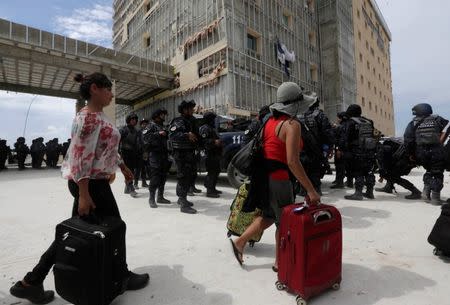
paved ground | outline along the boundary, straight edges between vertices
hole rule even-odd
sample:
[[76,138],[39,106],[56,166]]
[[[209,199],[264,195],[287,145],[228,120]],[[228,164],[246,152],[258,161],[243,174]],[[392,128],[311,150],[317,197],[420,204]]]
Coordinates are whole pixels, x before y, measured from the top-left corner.
[[[263,305],[268,304],[295,305],[294,296],[275,290],[276,275],[270,270],[274,254],[274,232],[273,227],[265,233],[261,242],[245,253],[245,268],[239,267],[232,255],[226,236],[225,225],[235,190],[227,186],[225,177],[221,177],[220,187],[224,192],[223,199],[209,200],[203,194],[192,199],[199,211],[198,215],[181,214],[176,205],[151,209],[147,205],[148,193],[140,189],[141,197],[136,200],[123,194],[123,181],[120,176],[112,186],[123,217],[128,224],[127,239],[129,267],[138,272],[149,272],[151,276],[151,285],[140,291],[127,293],[114,300],[114,305],[174,304],[217,305]],[[402,199],[407,191],[399,189],[399,195],[378,194],[375,201],[352,202],[341,199],[351,190],[331,191],[327,186],[333,177],[326,175],[324,202],[335,204],[343,214],[344,232],[343,279],[340,292],[331,291],[310,301],[314,305],[334,304],[339,305],[403,304],[408,305],[449,304],[450,264],[432,255],[432,247],[425,241],[440,211],[438,207],[428,205],[420,201],[409,201]],[[54,226],[70,214],[72,200],[58,170],[29,170],[21,172],[11,170],[0,173],[0,304],[30,304],[12,297],[8,293],[10,285],[32,267],[53,238]],[[175,202],[175,180],[168,181],[167,197]],[[409,178],[421,188],[421,171],[414,171]],[[51,273],[45,283],[46,288],[53,288],[53,277]],[[447,181],[443,194],[445,198],[450,197],[450,187]],[[58,297],[52,304],[57,305],[68,304]],[[198,185],[202,185],[204,179],[200,176]]]

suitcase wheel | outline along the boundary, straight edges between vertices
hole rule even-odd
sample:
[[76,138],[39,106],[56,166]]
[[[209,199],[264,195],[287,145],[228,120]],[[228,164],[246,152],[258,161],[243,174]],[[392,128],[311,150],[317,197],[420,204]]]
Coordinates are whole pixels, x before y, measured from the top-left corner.
[[335,283],[334,285],[333,283],[332,289],[335,290],[339,290],[340,288],[340,283]]
[[296,299],[296,304],[299,305],[307,305],[306,299],[305,301],[301,296],[297,296]]
[[285,290],[285,285],[279,281],[278,281],[275,283],[277,290],[281,290],[279,291]]
[[255,242],[254,241],[250,241],[249,244],[250,247],[253,248],[255,244]]

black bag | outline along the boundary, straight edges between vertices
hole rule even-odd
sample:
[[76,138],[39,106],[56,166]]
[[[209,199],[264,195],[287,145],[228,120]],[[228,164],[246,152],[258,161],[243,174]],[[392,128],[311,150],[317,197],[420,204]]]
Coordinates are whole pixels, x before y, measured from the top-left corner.
[[263,152],[262,154],[263,146],[263,135],[266,121],[259,129],[253,138],[247,143],[235,154],[230,162],[232,166],[242,174],[247,176],[251,176],[256,167],[256,163],[263,161]]
[[436,222],[428,238],[428,242],[432,245],[436,247],[436,249],[442,252],[447,256],[450,256],[450,204],[444,204],[442,207],[441,213]]
[[67,301],[76,305],[108,305],[126,289],[124,280],[127,271],[125,249],[125,238],[126,224],[118,217],[106,217],[95,224],[76,217],[64,221],[56,226],[56,236],[57,250],[55,264],[53,269],[57,293]]

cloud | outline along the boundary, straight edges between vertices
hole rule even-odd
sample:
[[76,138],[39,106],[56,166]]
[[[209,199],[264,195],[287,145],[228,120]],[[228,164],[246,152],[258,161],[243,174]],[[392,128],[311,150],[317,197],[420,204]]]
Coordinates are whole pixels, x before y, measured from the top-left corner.
[[[67,99],[42,96],[35,96],[30,94],[14,93],[9,93],[4,91],[0,91],[0,110],[2,114],[2,118],[0,121],[0,138],[8,140],[8,145],[12,145],[19,136],[23,136],[25,131],[25,136],[28,144],[31,144],[32,139],[43,136],[46,141],[54,138],[58,138],[62,141],[70,137],[71,126],[75,113],[75,101]],[[27,120],[27,113],[29,107],[29,115]]]
[[112,43],[112,27],[113,9],[111,5],[94,4],[92,7],[75,9],[70,16],[56,16],[55,23],[56,31],[74,39],[87,41],[107,47],[111,47]]

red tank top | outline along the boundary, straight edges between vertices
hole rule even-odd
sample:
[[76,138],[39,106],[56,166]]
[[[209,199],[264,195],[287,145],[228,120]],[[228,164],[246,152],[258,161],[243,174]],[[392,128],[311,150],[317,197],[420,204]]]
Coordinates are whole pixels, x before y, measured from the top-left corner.
[[[287,157],[286,146],[285,142],[281,141],[278,137],[276,133],[276,128],[279,123],[291,119],[287,116],[284,115],[277,118],[271,117],[267,122],[265,126],[264,133],[263,150],[265,159],[275,160],[287,165]],[[283,169],[280,169],[270,173],[270,178],[277,180],[289,180],[289,174],[287,170]],[[300,145],[300,151],[303,146],[303,142],[301,138]]]

